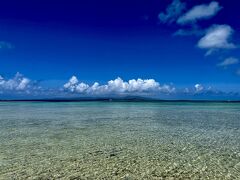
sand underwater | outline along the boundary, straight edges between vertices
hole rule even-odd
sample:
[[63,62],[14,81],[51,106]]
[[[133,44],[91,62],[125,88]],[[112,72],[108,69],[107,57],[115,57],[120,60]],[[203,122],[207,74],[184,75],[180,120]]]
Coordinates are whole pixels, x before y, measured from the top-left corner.
[[240,179],[240,103],[207,103],[167,102],[63,102],[59,103],[37,102],[0,102],[0,178],[5,180],[12,179],[185,179]]

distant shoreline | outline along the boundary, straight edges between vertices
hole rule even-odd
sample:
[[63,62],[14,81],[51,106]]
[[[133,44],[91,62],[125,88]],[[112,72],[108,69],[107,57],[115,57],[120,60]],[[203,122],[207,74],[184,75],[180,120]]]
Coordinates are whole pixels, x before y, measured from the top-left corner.
[[123,99],[105,98],[100,98],[98,99],[22,99],[4,100],[5,99],[0,100],[0,102],[180,102],[205,103],[203,102],[210,103],[240,103],[240,100],[167,100],[149,99],[134,99],[136,98],[130,99]]

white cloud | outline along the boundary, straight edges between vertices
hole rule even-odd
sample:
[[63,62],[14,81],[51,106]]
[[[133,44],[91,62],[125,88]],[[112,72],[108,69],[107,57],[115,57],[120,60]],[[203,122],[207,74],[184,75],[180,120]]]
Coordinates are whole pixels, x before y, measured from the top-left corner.
[[208,4],[204,4],[195,6],[183,15],[182,16],[178,18],[177,23],[180,24],[193,23],[197,21],[198,20],[204,19],[208,19],[212,17],[218,13],[222,8],[219,4],[218,2],[212,1],[212,2]]
[[27,87],[30,82],[30,80],[26,78],[22,78],[20,81],[20,82],[17,87],[16,89],[19,90],[24,90],[26,87],[27,89]]
[[218,64],[218,66],[226,67],[230,65],[238,64],[239,62],[239,60],[238,59],[233,57],[230,57],[226,59],[225,60]]
[[206,32],[206,33],[199,41],[197,45],[200,48],[204,49],[208,49],[208,53],[206,54],[210,54],[213,51],[219,49],[232,49],[237,47],[232,43],[230,42],[231,40],[232,35],[234,31],[233,30],[229,25],[213,25],[213,26],[209,28]]
[[83,92],[89,88],[89,85],[88,85],[84,83],[81,83],[77,85],[76,88],[77,92],[81,92],[79,93]]
[[69,81],[65,84],[64,83],[64,88],[70,90],[68,91],[82,93],[88,89],[89,87],[90,86],[84,83],[79,83],[79,82],[76,76],[72,76]]
[[1,75],[0,78],[0,90],[4,90],[17,91],[23,91],[27,89],[30,85],[30,80],[19,73],[18,73],[13,77],[15,78],[9,79],[4,79]]
[[201,84],[197,84],[193,87],[195,87],[195,90],[197,93],[203,91],[204,89],[204,88]]
[[145,79],[145,80],[138,78],[140,79],[134,79],[130,80],[127,82],[124,81],[119,77],[114,80],[112,80],[108,81],[108,83],[104,85],[100,85],[100,84],[96,82],[91,86],[87,84],[78,81],[78,79],[74,76],[65,84],[64,85],[64,89],[71,92],[92,95],[103,95],[116,94],[147,93],[156,93],[160,92],[165,93],[171,93],[175,91],[175,88],[169,85],[161,85],[153,79]]
[[76,86],[78,82],[78,80],[76,76],[72,76],[70,80],[69,79],[68,83],[64,84],[64,88],[69,89],[72,93],[76,88]]
[[173,23],[182,13],[186,7],[186,4],[181,2],[180,0],[173,0],[171,4],[167,7],[166,12],[167,13],[163,13],[163,12],[158,15],[159,20],[163,23]]

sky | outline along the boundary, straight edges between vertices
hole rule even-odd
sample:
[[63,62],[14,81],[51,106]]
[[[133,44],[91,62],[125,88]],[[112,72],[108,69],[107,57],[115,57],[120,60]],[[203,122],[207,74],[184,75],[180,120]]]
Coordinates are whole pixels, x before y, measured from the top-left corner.
[[52,98],[95,97],[107,97],[140,96],[163,99],[240,99],[240,53],[239,49],[240,35],[240,14],[239,10],[240,2],[232,0],[221,0],[217,1],[205,0],[120,0],[96,0],[80,1],[68,0],[48,1],[44,0],[26,1],[9,0],[0,2],[0,99]]

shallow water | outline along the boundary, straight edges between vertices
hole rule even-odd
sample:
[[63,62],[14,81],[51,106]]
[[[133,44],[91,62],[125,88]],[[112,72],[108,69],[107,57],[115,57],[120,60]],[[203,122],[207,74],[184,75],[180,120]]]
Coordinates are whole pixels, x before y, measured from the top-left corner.
[[162,102],[158,103],[142,102],[92,102],[58,103],[30,102],[5,102],[0,104],[0,179],[129,179],[240,179],[240,103],[168,103]]

